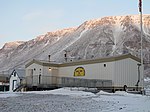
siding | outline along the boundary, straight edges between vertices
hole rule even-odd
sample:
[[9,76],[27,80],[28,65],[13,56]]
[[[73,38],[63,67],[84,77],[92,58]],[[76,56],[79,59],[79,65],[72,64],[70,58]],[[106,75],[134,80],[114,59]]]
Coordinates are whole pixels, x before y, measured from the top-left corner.
[[119,86],[123,87],[125,85],[133,87],[136,85],[138,78],[138,68],[137,64],[138,64],[137,62],[131,59],[123,59],[125,60],[120,60],[115,62],[115,67],[114,78],[113,83],[114,81],[114,86]]
[[[118,87],[116,86],[122,87],[125,85],[127,85],[129,87],[135,87],[136,83],[137,85],[138,77],[138,68],[137,64],[139,63],[138,61],[131,58],[125,58],[117,60],[116,61],[114,57],[113,62],[112,60],[107,62],[98,62],[92,61],[92,63],[85,62],[85,61],[81,63],[80,62],[74,63],[55,66],[49,65],[48,64],[44,65],[33,63],[26,68],[26,76],[28,76],[30,75],[28,71],[32,69],[33,71],[33,76],[37,76],[37,79],[35,79],[36,80],[40,80],[40,78],[38,77],[41,73],[41,84],[42,82],[46,82],[47,85],[49,82],[53,82],[53,79],[55,76],[62,77],[78,78],[85,79],[93,79],[108,80],[112,80],[112,85]],[[85,70],[85,76],[74,76],[74,72],[77,67],[83,67]],[[104,67],[104,64],[106,64],[106,67]],[[141,84],[141,79],[140,81],[140,86]],[[48,69],[51,68],[51,70]],[[36,82],[39,83],[39,81]],[[35,68],[36,70],[33,69]],[[142,78],[141,76],[139,77]],[[40,70],[41,68],[41,72]],[[139,74],[141,75],[141,73]],[[49,80],[48,78],[49,76]],[[34,81],[33,79],[33,83]],[[55,80],[54,82],[56,82]]]
[[32,64],[29,66],[28,67],[26,70],[26,83],[30,85],[37,86],[38,83],[39,85],[39,76],[40,74],[43,75],[43,66],[38,64],[32,63],[34,64]]
[[[101,79],[112,80],[113,76],[112,74],[114,71],[114,66],[113,62],[108,62],[106,63],[98,63],[94,64],[82,65],[76,66],[60,67],[59,70],[59,75],[63,77],[74,77],[74,72],[74,70],[78,67],[83,67],[85,70],[85,76],[83,76],[75,77],[76,78],[91,79]],[[106,67],[104,67],[104,64],[106,64]]]
[[[26,70],[26,76],[30,76],[32,75],[28,72],[31,70],[33,70],[33,76],[40,75],[40,74],[43,75],[43,66],[42,66],[34,63],[30,65]],[[35,69],[35,70],[34,71],[34,69]]]

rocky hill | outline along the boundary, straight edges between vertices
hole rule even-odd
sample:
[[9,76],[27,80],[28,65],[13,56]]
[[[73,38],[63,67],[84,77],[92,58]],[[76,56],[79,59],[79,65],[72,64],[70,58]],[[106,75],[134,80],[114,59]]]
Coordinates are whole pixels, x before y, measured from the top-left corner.
[[[99,58],[102,57],[117,55],[128,53],[130,53],[136,56],[140,57],[140,15],[128,15],[126,16],[117,16],[105,17],[97,19],[87,21],[82,24],[78,27],[74,28],[70,28],[56,31],[57,32],[48,32],[47,34],[39,36],[37,38],[24,42],[13,42],[5,44],[3,48],[0,51],[0,71],[7,70],[14,68],[24,67],[25,63],[34,58],[42,60],[48,60],[48,55],[51,55],[51,61],[62,62],[66,61],[63,54],[67,53],[67,61],[71,61],[85,59]],[[150,59],[150,15],[143,15],[143,51],[145,63],[145,75],[150,73],[149,65]]]

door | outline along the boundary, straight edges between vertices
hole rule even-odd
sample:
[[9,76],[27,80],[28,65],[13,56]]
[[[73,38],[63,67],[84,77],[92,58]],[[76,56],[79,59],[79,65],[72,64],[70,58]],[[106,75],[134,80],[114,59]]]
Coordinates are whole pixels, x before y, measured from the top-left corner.
[[13,80],[13,83],[12,90],[15,90],[17,86],[17,80]]
[[32,85],[33,83],[33,69],[28,69],[28,76],[26,77],[26,81],[28,85]]

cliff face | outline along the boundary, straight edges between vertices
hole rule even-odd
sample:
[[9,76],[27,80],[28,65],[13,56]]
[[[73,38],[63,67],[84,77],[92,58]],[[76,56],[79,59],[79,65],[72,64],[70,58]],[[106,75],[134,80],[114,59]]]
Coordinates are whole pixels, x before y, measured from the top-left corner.
[[[68,61],[71,60],[89,59],[93,58],[97,58],[116,55],[130,53],[139,57],[140,57],[140,19],[139,15],[131,15],[129,16],[118,16],[106,17],[88,21],[85,22],[78,27],[74,28],[65,29],[54,32],[48,32],[47,34],[39,36],[32,40],[25,42],[21,42],[7,43],[0,51],[0,71],[5,70],[16,67],[24,67],[25,63],[30,60],[34,58],[42,60],[47,60],[49,55],[51,55],[51,60],[59,62],[65,62],[64,55],[65,51],[67,51],[67,57]],[[145,62],[149,63],[150,57],[150,15],[143,15],[143,53]],[[147,63],[145,67],[146,69],[144,73],[149,74],[149,66]]]

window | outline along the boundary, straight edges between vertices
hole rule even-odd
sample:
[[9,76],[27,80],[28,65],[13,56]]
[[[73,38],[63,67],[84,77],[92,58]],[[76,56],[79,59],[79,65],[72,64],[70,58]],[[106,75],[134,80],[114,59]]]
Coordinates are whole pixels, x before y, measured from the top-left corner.
[[16,72],[14,72],[14,77],[16,77]]
[[106,67],[106,64],[104,64],[104,67]]
[[41,68],[39,72],[41,75]]
[[34,72],[36,70],[34,67]]

